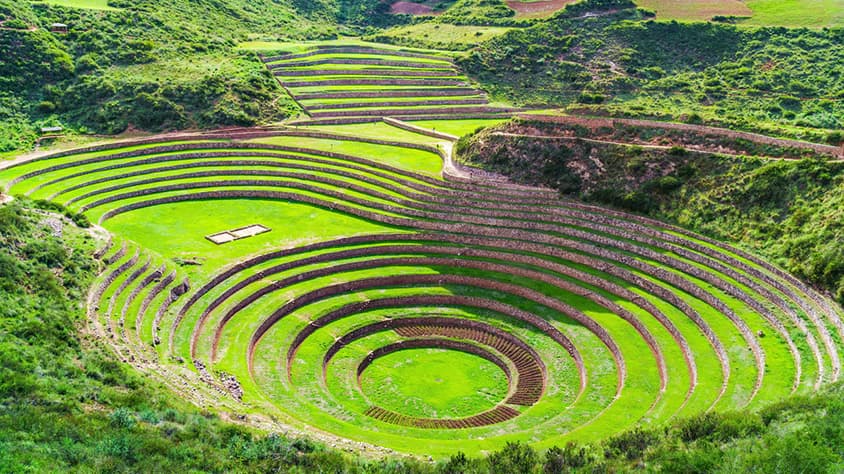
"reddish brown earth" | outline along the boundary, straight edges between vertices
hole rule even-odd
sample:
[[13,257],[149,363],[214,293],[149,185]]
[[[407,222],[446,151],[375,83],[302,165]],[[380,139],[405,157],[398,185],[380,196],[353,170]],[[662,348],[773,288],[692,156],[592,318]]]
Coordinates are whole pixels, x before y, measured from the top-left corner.
[[575,3],[579,0],[544,0],[534,1],[506,0],[508,7],[517,12],[518,16],[530,16],[534,17],[538,16],[549,15],[561,9],[569,4]]
[[391,13],[396,14],[425,15],[435,15],[432,5],[416,3],[408,1],[399,1],[391,4]]

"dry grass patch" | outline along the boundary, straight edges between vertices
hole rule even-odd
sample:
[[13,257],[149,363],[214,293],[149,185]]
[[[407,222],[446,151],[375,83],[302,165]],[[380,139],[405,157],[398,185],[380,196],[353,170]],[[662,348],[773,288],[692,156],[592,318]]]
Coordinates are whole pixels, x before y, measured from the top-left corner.
[[747,17],[751,16],[752,12],[745,2],[737,0],[636,0],[639,6],[656,12],[659,19],[698,20],[709,20],[715,15]]
[[507,0],[506,3],[508,7],[515,11],[519,17],[525,17],[536,18],[548,16],[560,10],[566,6],[575,3],[580,0]]

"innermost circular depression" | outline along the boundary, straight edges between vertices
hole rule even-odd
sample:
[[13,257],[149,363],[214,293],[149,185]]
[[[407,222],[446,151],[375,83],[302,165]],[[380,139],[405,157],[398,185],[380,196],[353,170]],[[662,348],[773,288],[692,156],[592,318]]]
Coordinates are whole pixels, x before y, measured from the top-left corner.
[[416,348],[400,350],[380,357],[372,362],[360,376],[361,389],[373,405],[412,417],[446,419],[467,417],[490,409],[505,399],[508,391],[508,380],[506,374],[495,364],[479,356],[456,350],[433,348]]

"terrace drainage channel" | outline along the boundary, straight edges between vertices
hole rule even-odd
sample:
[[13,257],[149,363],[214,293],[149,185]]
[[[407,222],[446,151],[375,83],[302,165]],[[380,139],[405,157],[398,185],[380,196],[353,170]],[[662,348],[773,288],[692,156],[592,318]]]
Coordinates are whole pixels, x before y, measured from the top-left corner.
[[234,241],[250,237],[271,231],[271,229],[260,224],[254,224],[235,229],[221,232],[205,236],[206,239],[217,245],[220,245]]

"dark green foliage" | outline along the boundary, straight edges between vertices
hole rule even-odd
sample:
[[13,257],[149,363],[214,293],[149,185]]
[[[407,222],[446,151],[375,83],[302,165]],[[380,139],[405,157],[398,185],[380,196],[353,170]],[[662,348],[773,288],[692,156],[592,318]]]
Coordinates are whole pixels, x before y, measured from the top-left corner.
[[[38,127],[48,123],[83,132],[118,133],[130,127],[154,131],[193,127],[205,128],[229,125],[250,125],[286,118],[294,107],[254,54],[239,54],[233,48],[247,32],[275,32],[278,28],[307,35],[319,24],[321,33],[332,28],[333,14],[314,14],[315,21],[297,18],[292,7],[284,7],[270,0],[259,2],[232,2],[169,0],[165,2],[114,2],[122,11],[107,11],[64,8],[50,5],[0,0],[0,12],[16,18],[25,18],[40,28],[35,31],[0,31],[0,113],[0,152],[32,145]],[[53,35],[42,27],[59,21],[69,25],[68,35]],[[322,11],[328,7],[312,5],[312,9]]]
[[572,3],[566,6],[565,8],[554,15],[555,19],[583,17],[587,14],[596,14],[609,12],[619,10],[636,8],[636,4],[631,0],[589,0]]
[[678,421],[674,427],[679,438],[686,443],[702,440],[726,442],[739,437],[747,437],[761,433],[764,428],[761,417],[755,414],[715,413],[705,413],[692,418]]
[[[80,213],[73,212],[57,202],[47,200],[40,199],[31,201],[31,205],[36,208],[61,214],[71,220],[78,226],[84,228],[90,227],[90,223],[87,217]],[[23,198],[22,196],[18,196],[19,200]]]
[[0,153],[15,150],[27,146],[35,141],[36,137],[36,130],[34,124],[31,123],[30,118],[24,111],[27,107],[26,100],[22,97],[11,94],[0,92]]
[[501,450],[490,455],[488,459],[489,469],[490,474],[500,474],[523,473],[527,474],[535,471],[538,461],[538,454],[528,445],[523,443],[513,442],[509,442]]
[[378,27],[382,28],[392,26],[411,23],[423,20],[423,18],[415,18],[409,15],[395,15],[390,13],[391,7],[391,3],[380,0],[339,0],[337,18],[339,22],[355,25]]
[[598,459],[594,454],[591,447],[569,442],[562,448],[556,446],[546,451],[543,472],[546,474],[559,474],[571,472],[588,466],[597,463]]
[[29,28],[28,24],[22,20],[16,18],[14,19],[8,20],[3,23],[4,28],[19,29],[24,30]]
[[642,457],[647,449],[659,440],[659,436],[654,431],[647,431],[640,428],[637,428],[632,430],[610,438],[606,443],[606,456],[612,458],[619,458],[626,459],[631,461]]
[[0,90],[21,92],[25,94],[35,92],[34,85],[61,81],[71,78],[74,73],[74,66],[72,58],[63,46],[50,34],[42,30],[32,32],[26,31],[0,31],[0,54],[4,59],[0,66]]
[[467,457],[464,453],[460,452],[448,458],[450,459],[442,465],[439,471],[444,474],[479,474],[485,472],[485,470],[481,460]]
[[459,25],[480,25],[515,26],[526,22],[513,19],[515,12],[507,6],[503,0],[458,0],[448,10],[437,18],[437,22]]

